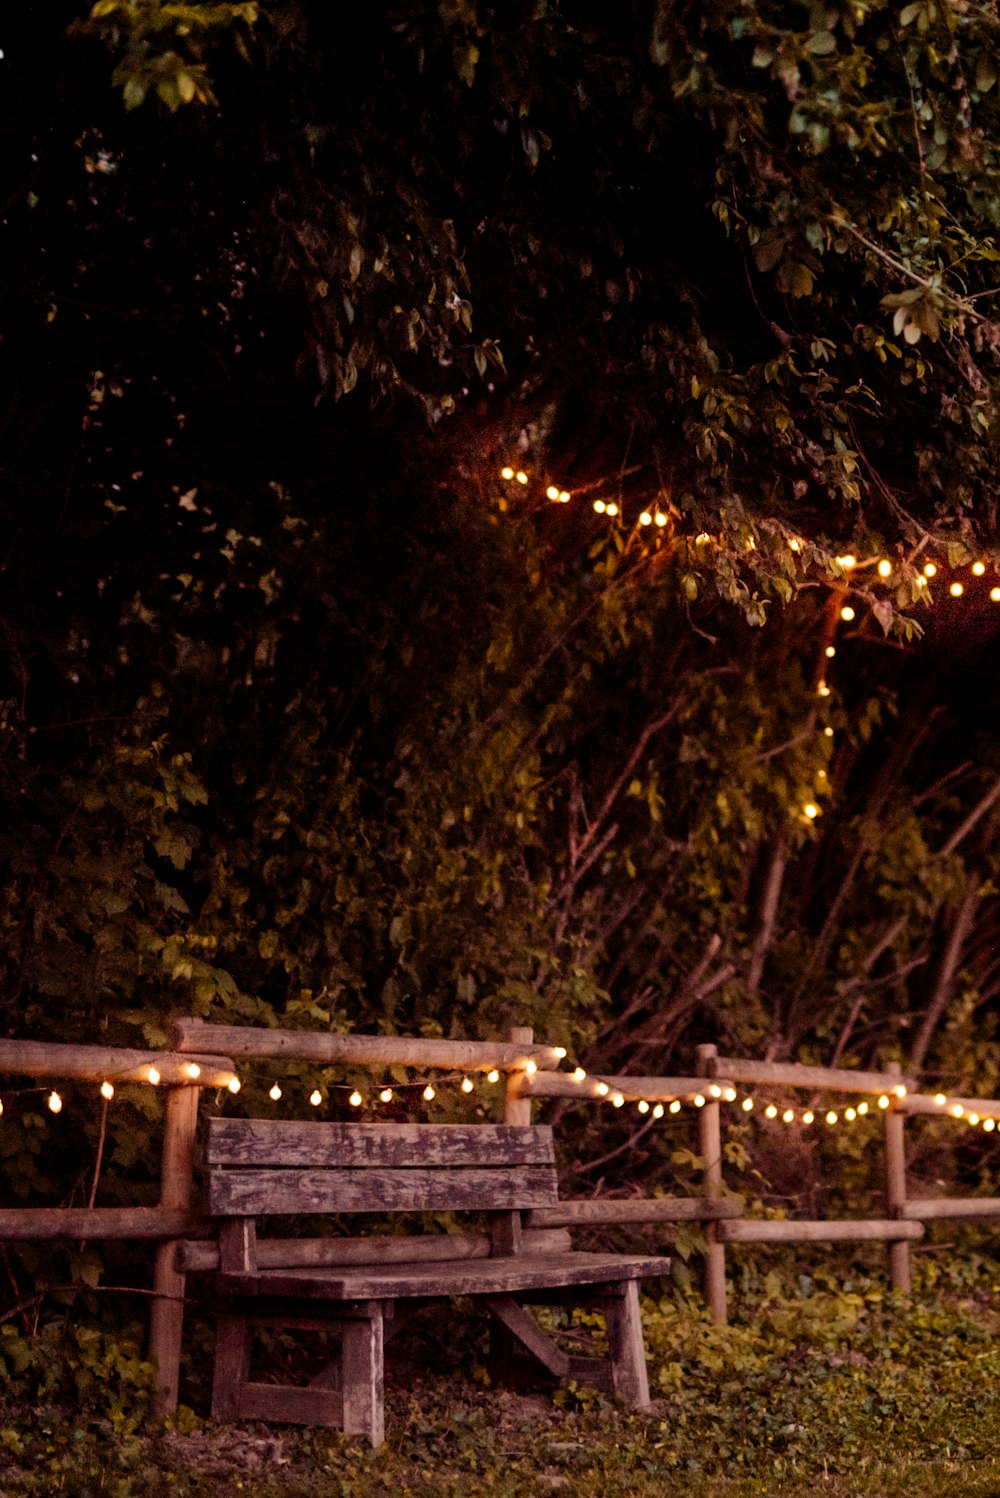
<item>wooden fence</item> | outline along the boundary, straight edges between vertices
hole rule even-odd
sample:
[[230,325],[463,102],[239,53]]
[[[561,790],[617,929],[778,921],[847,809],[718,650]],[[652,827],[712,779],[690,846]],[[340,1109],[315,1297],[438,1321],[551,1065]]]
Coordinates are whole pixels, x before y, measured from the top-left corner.
[[[504,1078],[503,1117],[509,1124],[531,1124],[533,1099],[575,1097],[658,1110],[685,1101],[697,1104],[698,1148],[704,1164],[700,1196],[568,1201],[527,1214],[528,1232],[544,1234],[574,1226],[685,1221],[703,1223],[707,1242],[704,1273],[705,1300],[718,1323],[727,1320],[725,1254],[727,1243],[883,1241],[888,1246],[890,1282],[903,1291],[909,1290],[909,1243],[923,1236],[925,1222],[937,1218],[1000,1218],[1000,1198],[910,1199],[907,1194],[904,1130],[906,1116],[956,1112],[982,1120],[1000,1119],[1000,1101],[921,1095],[895,1064],[875,1073],[720,1057],[713,1045],[699,1047],[694,1075],[686,1077],[595,1076],[558,1070],[566,1052],[535,1043],[530,1029],[511,1029],[506,1042],[470,1042],[374,1036],[350,1036],[210,1025],[188,1019],[175,1022],[169,1051],[145,1051],[0,1040],[0,1075],[88,1080],[110,1087],[123,1080],[161,1086],[167,1091],[158,1207],[0,1209],[0,1240],[119,1239],[155,1242],[149,1350],[159,1366],[157,1406],[162,1414],[176,1407],[187,1273],[215,1268],[219,1256],[211,1224],[196,1208],[194,1190],[195,1139],[200,1091],[227,1087],[238,1091],[237,1063],[262,1060],[381,1069],[395,1066],[458,1074],[480,1072]],[[878,1097],[883,1120],[886,1216],[854,1220],[762,1220],[745,1218],[740,1197],[724,1188],[721,1109],[743,1086]],[[315,1263],[351,1263],[372,1250],[361,1239],[311,1239],[297,1249]],[[490,1252],[486,1234],[459,1233],[427,1241],[427,1255],[474,1259]]]

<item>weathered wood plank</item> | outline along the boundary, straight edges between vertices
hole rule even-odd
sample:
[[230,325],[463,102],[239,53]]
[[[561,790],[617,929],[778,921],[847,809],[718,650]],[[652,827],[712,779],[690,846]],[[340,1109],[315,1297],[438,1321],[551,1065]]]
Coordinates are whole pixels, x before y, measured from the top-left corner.
[[508,1257],[520,1254],[523,1250],[523,1231],[520,1211],[492,1213],[490,1218],[489,1231],[492,1257]]
[[[491,1256],[491,1239],[486,1233],[448,1233],[420,1236],[382,1235],[361,1237],[257,1240],[257,1262],[259,1268],[341,1266],[484,1259]],[[178,1245],[177,1266],[183,1272],[209,1272],[220,1268],[219,1244],[212,1242],[186,1242]],[[561,1229],[522,1231],[522,1251],[530,1255],[571,1252],[570,1232]]]
[[490,1311],[549,1373],[560,1379],[569,1375],[570,1359],[539,1327],[533,1318],[509,1295],[494,1295],[486,1297],[486,1303]]
[[374,1448],[380,1446],[384,1439],[384,1401],[383,1378],[384,1348],[382,1309],[376,1305],[367,1319],[347,1323],[344,1329],[341,1355],[342,1417],[344,1433],[364,1436]]
[[217,1317],[212,1404],[213,1419],[224,1421],[240,1419],[240,1394],[250,1373],[251,1331],[247,1318],[237,1314],[221,1314]]
[[346,1168],[400,1167],[553,1165],[554,1161],[552,1130],[548,1126],[516,1127],[505,1125],[333,1123],[216,1118],[209,1120],[206,1159],[211,1166],[325,1167]]
[[227,1273],[254,1273],[257,1269],[255,1221],[249,1218],[232,1218],[222,1222],[219,1233],[219,1260],[221,1269]]
[[169,1086],[224,1088],[235,1073],[234,1063],[227,1055],[194,1053],[178,1055],[167,1052],[19,1040],[0,1040],[0,1074],[118,1083],[148,1081],[151,1066],[158,1073],[160,1084]]
[[404,1066],[461,1071],[524,1071],[531,1060],[540,1071],[557,1068],[564,1054],[561,1048],[532,1044],[427,1039],[387,1036],[323,1034],[276,1029],[213,1025],[185,1017],[174,1022],[171,1044],[182,1054],[215,1045],[238,1059],[282,1059],[302,1061],[319,1065]]
[[[408,1298],[444,1298],[461,1295],[516,1293],[525,1290],[608,1284],[669,1274],[669,1258],[602,1254],[574,1253],[530,1259],[525,1255],[507,1259],[490,1259],[473,1263],[415,1264],[378,1268],[291,1270],[261,1270],[254,1276],[220,1276],[219,1289],[238,1295],[300,1298],[333,1301]],[[913,1225],[901,1224],[904,1230]]]
[[947,1219],[968,1219],[1000,1217],[1000,1198],[937,1198],[933,1199],[909,1199],[900,1208],[904,1221],[923,1221]]
[[721,1222],[718,1226],[719,1236],[727,1242],[834,1242],[916,1240],[924,1236],[922,1223],[900,1220],[774,1220],[745,1219],[731,1222]]
[[218,1230],[209,1218],[185,1209],[168,1210],[160,1207],[128,1207],[124,1208],[30,1208],[0,1209],[0,1241],[74,1239],[156,1241],[187,1237],[209,1237]]
[[299,1387],[265,1383],[242,1383],[239,1391],[238,1414],[234,1417],[214,1417],[321,1426],[331,1428],[341,1428],[343,1420],[343,1396],[341,1391],[313,1385]]
[[620,1299],[611,1299],[605,1304],[604,1311],[606,1321],[614,1394],[628,1407],[643,1409],[650,1405],[647,1372],[638,1297],[638,1287],[634,1280],[624,1286],[624,1293]]
[[494,1210],[551,1205],[558,1199],[555,1169],[532,1166],[498,1170],[479,1169],[457,1170],[238,1170],[213,1172],[209,1178],[209,1209],[213,1216],[306,1214],[316,1212],[372,1212],[402,1210]]
[[556,1206],[534,1209],[526,1215],[527,1226],[535,1228],[570,1226],[688,1221],[716,1221],[738,1218],[742,1215],[743,1204],[740,1200],[671,1197],[560,1201]]
[[819,1088],[850,1093],[879,1094],[891,1093],[894,1086],[902,1084],[909,1090],[914,1090],[917,1084],[913,1079],[895,1076],[882,1072],[865,1072],[842,1068],[831,1068],[790,1063],[768,1062],[718,1056],[716,1063],[717,1073],[737,1083],[773,1084]]

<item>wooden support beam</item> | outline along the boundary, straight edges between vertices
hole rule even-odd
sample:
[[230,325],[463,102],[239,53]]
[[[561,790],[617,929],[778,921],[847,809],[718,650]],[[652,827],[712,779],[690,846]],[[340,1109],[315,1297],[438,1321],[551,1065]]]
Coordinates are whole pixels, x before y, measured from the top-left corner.
[[[703,1188],[706,1199],[713,1200],[719,1196],[722,1180],[720,1106],[718,1100],[710,1099],[698,1112],[699,1153],[703,1162]],[[718,1223],[709,1221],[705,1229],[706,1247],[704,1270],[704,1294],[711,1316],[717,1325],[725,1325],[728,1319],[725,1268],[725,1240],[720,1236]],[[708,1044],[697,1047],[697,1071],[706,1079],[714,1079],[718,1070],[717,1047]]]
[[553,1207],[534,1209],[526,1214],[528,1225],[537,1228],[691,1221],[707,1222],[741,1217],[743,1210],[743,1201],[731,1198],[709,1199],[701,1198],[661,1197],[564,1201]]
[[186,1237],[211,1237],[216,1227],[210,1220],[185,1209],[127,1207],[123,1208],[23,1208],[0,1210],[0,1241],[46,1241],[62,1239],[162,1241]]
[[150,1082],[150,1068],[154,1068],[161,1084],[172,1087],[225,1087],[234,1075],[234,1063],[228,1055],[210,1054],[195,1046],[191,1054],[178,1055],[168,1052],[19,1040],[0,1040],[0,1075],[28,1076],[45,1078],[81,1080],[99,1083]]
[[[937,1115],[955,1122],[954,1108],[962,1109],[962,1115],[976,1114],[980,1119],[989,1118],[1000,1120],[1000,1101],[993,1099],[982,1099],[946,1096],[942,1093],[934,1095],[913,1093],[893,1105],[896,1111],[909,1115]],[[943,1097],[944,1101],[940,1103],[936,1101],[936,1097]]]
[[[906,1199],[906,1166],[904,1133],[905,1115],[895,1106],[899,1099],[895,1097],[885,1115],[885,1161],[887,1206],[892,1217],[900,1219]],[[890,1282],[894,1288],[908,1295],[911,1288],[909,1249],[906,1241],[895,1239],[889,1243],[889,1264]],[[901,1077],[901,1067],[899,1062],[889,1062],[884,1069],[894,1079]]]
[[910,1091],[915,1090],[917,1083],[896,1073],[888,1076],[883,1072],[864,1072],[841,1068],[829,1068],[791,1063],[765,1062],[720,1056],[717,1060],[718,1073],[739,1083],[817,1088],[843,1092],[879,1095],[887,1092],[899,1081]]
[[850,1242],[879,1241],[915,1241],[923,1236],[922,1223],[891,1219],[875,1220],[769,1220],[743,1219],[717,1224],[717,1232],[726,1243]]
[[484,1297],[489,1310],[513,1336],[549,1373],[558,1378],[565,1378],[570,1372],[570,1360],[540,1328],[531,1315],[510,1295],[496,1295]]
[[[155,1260],[153,1286],[156,1298],[152,1302],[150,1329],[150,1353],[157,1366],[157,1385],[153,1401],[154,1414],[161,1418],[177,1408],[183,1320],[184,1276],[176,1267],[176,1242],[165,1242],[158,1247]],[[161,1168],[161,1207],[168,1210],[190,1211],[193,1185],[193,1159],[199,1097],[198,1089],[177,1087],[168,1091]]]
[[949,1219],[988,1219],[1000,1217],[1000,1198],[974,1198],[910,1199],[903,1203],[900,1215],[904,1221],[925,1221]]
[[[519,1082],[520,1095],[535,1097],[576,1097],[592,1099],[609,1098],[619,1093],[627,1102],[646,1100],[652,1103],[694,1098],[698,1094],[706,1095],[706,1079],[698,1077],[643,1077],[595,1074],[588,1074],[578,1082],[569,1072],[549,1072],[522,1077]],[[735,1088],[735,1083],[726,1078],[709,1084],[718,1087],[720,1096],[729,1088]]]
[[[506,1124],[519,1127],[530,1126],[532,1121],[531,1099],[525,1085],[531,1081],[531,1077],[522,1071],[508,1073],[506,1083],[504,1120]],[[508,1043],[512,1049],[519,1050],[523,1052],[532,1047],[533,1031],[530,1027],[512,1027],[508,1034]]]
[[[491,1258],[491,1239],[487,1234],[447,1233],[415,1237],[402,1235],[311,1239],[256,1239],[257,1268],[311,1268],[400,1263],[445,1262]],[[212,1242],[183,1242],[178,1245],[176,1264],[180,1272],[211,1272],[220,1269],[219,1244]],[[528,1256],[569,1253],[571,1249],[569,1232],[558,1229],[522,1232],[522,1252]]]
[[427,1039],[389,1036],[346,1035],[236,1026],[209,1025],[198,1019],[185,1018],[174,1021],[171,1040],[176,1050],[184,1054],[216,1046],[237,1059],[281,1059],[325,1065],[337,1064],[380,1067],[394,1065],[443,1070],[487,1072],[494,1069],[506,1072],[523,1071],[531,1060],[539,1070],[558,1068],[564,1054],[560,1048],[531,1044]]

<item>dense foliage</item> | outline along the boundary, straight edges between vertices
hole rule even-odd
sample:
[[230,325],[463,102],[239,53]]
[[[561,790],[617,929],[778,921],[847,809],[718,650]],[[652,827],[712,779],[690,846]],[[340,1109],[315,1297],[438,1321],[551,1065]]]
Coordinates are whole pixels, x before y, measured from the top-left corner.
[[[683,1072],[693,1043],[826,1061],[893,1055],[967,1093],[996,1093],[997,758],[990,574],[955,600],[917,570],[933,555],[943,583],[995,545],[995,422],[996,20],[990,8],[922,5],[418,4],[364,11],[349,38],[336,9],[307,0],[265,5],[66,0],[4,16],[6,199],[2,215],[3,681],[0,691],[0,976],[7,1033],[160,1043],[170,1015],[485,1036],[528,1022],[593,1066]],[[98,1114],[83,1100],[53,1121],[26,1099],[6,1110],[0,1144],[17,1199],[88,1199]],[[159,1114],[147,1091],[111,1109],[102,1200],[151,1192]],[[783,1200],[825,1189],[818,1163],[750,1141],[763,1177]],[[648,1131],[618,1161],[653,1184],[672,1178],[671,1141]],[[955,1156],[974,1182],[992,1178],[988,1142],[961,1138]],[[837,558],[891,559],[891,581]],[[864,1187],[865,1144],[841,1145]],[[940,1170],[940,1133],[919,1168]]]

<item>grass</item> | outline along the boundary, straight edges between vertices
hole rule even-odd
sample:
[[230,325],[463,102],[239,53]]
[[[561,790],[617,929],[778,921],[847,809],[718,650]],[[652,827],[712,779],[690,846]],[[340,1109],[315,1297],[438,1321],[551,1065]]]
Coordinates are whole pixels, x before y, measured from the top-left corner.
[[[923,1264],[919,1290],[908,1304],[895,1300],[862,1274],[839,1284],[804,1275],[792,1294],[788,1277],[745,1275],[734,1326],[714,1329],[695,1306],[678,1305],[670,1295],[643,1308],[655,1411],[650,1416],[626,1415],[607,1398],[586,1389],[520,1394],[490,1387],[484,1366],[484,1327],[474,1314],[432,1313],[394,1345],[387,1398],[388,1441],[374,1453],[332,1432],[250,1424],[219,1428],[184,1408],[166,1430],[150,1431],[143,1419],[142,1377],[114,1339],[89,1344],[91,1365],[81,1380],[78,1341],[61,1364],[51,1338],[45,1357],[10,1375],[0,1419],[0,1498],[173,1498],[180,1493],[215,1498],[530,1498],[559,1493],[583,1498],[737,1498],[827,1495],[831,1498],[1000,1498],[1000,1266],[980,1259],[957,1279],[931,1262]],[[205,1408],[208,1331],[193,1350],[186,1392],[197,1408]],[[272,1350],[275,1365],[292,1357],[285,1344]]]

